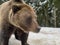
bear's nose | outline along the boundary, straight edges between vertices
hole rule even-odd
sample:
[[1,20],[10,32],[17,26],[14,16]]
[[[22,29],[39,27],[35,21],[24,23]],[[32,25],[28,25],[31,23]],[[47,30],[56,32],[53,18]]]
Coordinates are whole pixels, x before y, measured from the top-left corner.
[[39,30],[42,28],[38,27],[37,29],[37,33],[41,31]]

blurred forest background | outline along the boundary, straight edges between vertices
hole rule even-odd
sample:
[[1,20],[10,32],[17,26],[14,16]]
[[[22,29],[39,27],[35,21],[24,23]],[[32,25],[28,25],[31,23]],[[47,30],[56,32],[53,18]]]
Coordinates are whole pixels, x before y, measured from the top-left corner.
[[[36,10],[36,14],[38,15],[38,20],[37,20],[40,25],[40,26],[45,27],[60,27],[60,5],[59,7],[60,3],[60,0],[25,0],[25,2],[31,6]],[[0,0],[0,4],[1,4],[4,2],[8,0]]]

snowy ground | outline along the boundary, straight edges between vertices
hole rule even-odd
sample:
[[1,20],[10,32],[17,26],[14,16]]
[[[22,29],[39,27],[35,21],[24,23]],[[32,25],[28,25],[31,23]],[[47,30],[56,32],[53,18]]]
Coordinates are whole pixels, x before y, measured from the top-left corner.
[[[40,32],[38,33],[34,33],[30,32],[29,34],[28,41],[27,42],[31,45],[60,45],[60,28],[54,28],[42,27]],[[9,45],[21,45],[21,42],[15,39],[14,36],[13,34],[9,42]]]

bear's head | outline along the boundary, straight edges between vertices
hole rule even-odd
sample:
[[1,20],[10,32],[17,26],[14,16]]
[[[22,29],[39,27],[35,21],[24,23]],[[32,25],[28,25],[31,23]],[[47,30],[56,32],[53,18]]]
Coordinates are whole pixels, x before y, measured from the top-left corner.
[[[33,8],[25,3],[21,0],[14,0],[12,4],[12,7],[10,11],[9,18],[10,23],[15,26],[19,28],[25,32],[29,32],[30,31],[35,32],[39,32],[40,28],[37,22],[37,17],[36,13],[35,13]],[[15,1],[15,2],[14,3],[14,1]]]

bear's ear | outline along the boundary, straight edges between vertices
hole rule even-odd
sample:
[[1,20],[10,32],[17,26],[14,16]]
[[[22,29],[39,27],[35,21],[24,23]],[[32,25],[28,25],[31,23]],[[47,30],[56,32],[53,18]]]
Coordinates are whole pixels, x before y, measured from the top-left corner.
[[12,5],[12,10],[14,14],[20,10],[21,10],[21,7],[14,5],[13,7]]
[[22,3],[24,1],[20,0],[12,0],[13,2],[17,2]]
[[22,2],[22,0],[13,0],[16,2]]

